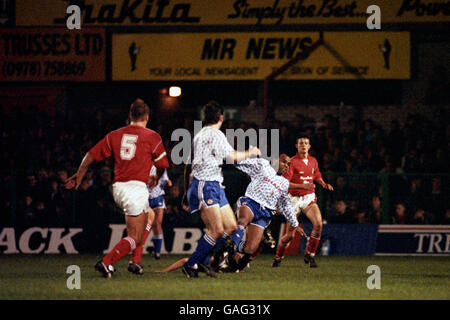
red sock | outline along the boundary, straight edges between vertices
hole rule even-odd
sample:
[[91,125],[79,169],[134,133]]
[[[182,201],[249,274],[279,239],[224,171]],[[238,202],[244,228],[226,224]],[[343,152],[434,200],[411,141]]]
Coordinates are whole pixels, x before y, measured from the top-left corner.
[[130,260],[134,261],[135,263],[140,264],[142,259],[143,248],[145,244],[147,238],[149,234],[151,229],[151,225],[147,224],[146,228],[143,235],[141,242],[136,248],[133,252]]
[[284,245],[281,242],[277,248],[275,258],[282,259],[284,258],[285,252],[289,246],[290,242],[290,240],[288,243]]
[[108,266],[108,265],[112,265],[121,259],[133,250],[135,249],[136,245],[135,240],[130,237],[126,237],[122,239],[116,245],[103,259],[103,263]]
[[311,234],[307,242],[306,247],[305,253],[314,256],[315,254],[320,241],[320,235],[314,234],[316,233],[311,233]]

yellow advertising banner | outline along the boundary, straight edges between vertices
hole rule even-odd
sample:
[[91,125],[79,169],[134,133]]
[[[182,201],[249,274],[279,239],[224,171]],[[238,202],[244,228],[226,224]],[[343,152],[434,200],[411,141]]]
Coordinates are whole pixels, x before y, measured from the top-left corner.
[[[82,13],[81,25],[86,26],[92,25],[107,26],[195,25],[252,25],[341,24],[360,24],[365,26],[368,18],[367,10],[369,6],[376,5],[380,8],[381,16],[381,23],[410,23],[425,22],[429,23],[450,22],[450,2],[446,0],[219,0],[85,0],[78,2]],[[66,9],[69,4],[68,0],[47,0],[43,1],[29,0],[16,0],[16,25],[21,26],[65,26],[67,18]]]
[[[257,32],[253,33],[185,33],[163,34],[114,34],[112,40],[112,80],[262,80],[297,55],[313,45],[319,38],[319,32],[300,32],[296,33],[278,32]],[[324,32],[325,44],[318,47],[305,59],[299,61],[280,75],[279,79],[410,79],[410,32]]]
[[35,28],[31,29],[26,28],[14,29],[0,29],[0,81],[105,81],[105,30],[101,28],[87,28],[80,30],[70,30],[62,28]]

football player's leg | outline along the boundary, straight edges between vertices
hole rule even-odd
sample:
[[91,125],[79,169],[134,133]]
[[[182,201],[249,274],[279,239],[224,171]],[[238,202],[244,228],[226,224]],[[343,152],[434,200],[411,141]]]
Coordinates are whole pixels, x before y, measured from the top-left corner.
[[103,262],[108,266],[113,264],[121,259],[132,251],[136,249],[136,244],[141,242],[147,224],[148,218],[147,212],[144,211],[140,214],[135,216],[133,215],[126,215],[127,236],[117,243],[115,247],[103,258]]
[[[216,251],[214,257],[214,261],[211,266],[216,270],[219,266],[221,262],[219,259],[225,251],[227,251],[229,260],[234,261],[236,250],[239,252],[243,252],[243,250],[245,243],[243,240],[246,226],[252,221],[253,217],[253,213],[250,208],[245,205],[241,205],[240,198],[238,201],[238,226],[235,230],[231,236],[231,243],[227,243]],[[231,220],[231,216],[227,213],[227,217]],[[234,215],[233,216],[233,220],[236,221]],[[234,265],[235,269],[237,269],[237,265]]]
[[115,203],[122,209],[125,214],[127,233],[127,237],[121,239],[105,257],[95,265],[95,268],[102,273],[106,277],[111,277],[112,273],[114,269],[112,265],[136,249],[142,240],[148,220],[148,214],[147,212],[149,208],[148,201],[148,189],[144,183],[130,187],[128,183],[115,183],[112,187],[112,192]]
[[155,213],[150,207],[148,212],[147,219],[147,223],[144,231],[142,235],[140,243],[136,246],[136,249],[132,252],[132,256],[130,260],[137,264],[140,264],[142,260],[143,248],[146,242],[148,236],[152,228],[152,224],[155,218]]
[[275,248],[276,246],[276,242],[271,233],[270,229],[266,226],[263,233],[263,236],[259,245],[256,251],[254,252],[253,253],[250,259],[250,261],[254,260],[263,250],[266,245],[268,245],[272,248]]
[[[220,186],[218,183],[205,181],[201,181],[193,179],[188,188],[187,197],[191,213],[200,210],[200,215],[208,230],[208,232],[198,241],[197,246],[193,253],[183,267],[182,271],[188,278],[197,277],[198,271],[198,266],[203,267],[205,259],[215,246],[218,239],[223,236],[224,231],[222,217],[220,209]],[[214,274],[207,272],[208,275],[214,276]]]
[[250,259],[251,262],[253,260],[263,251],[264,247],[264,243],[261,241],[258,248],[252,255]]
[[236,218],[229,204],[226,204],[226,205],[220,208],[220,210],[222,217],[224,232],[222,236],[218,239],[215,247],[209,258],[222,247],[225,243],[230,237],[230,236],[234,234],[238,227],[237,226]]
[[226,206],[220,208],[223,220],[224,228],[224,233],[228,234],[229,235],[233,234],[237,229],[238,228],[236,218],[232,209],[228,203]]
[[[219,250],[223,247],[225,243],[228,238],[228,235],[224,232],[223,232],[221,237],[218,238],[214,246],[202,260],[202,264],[206,266],[210,264],[212,256]],[[214,221],[210,221],[209,216],[205,215],[203,220],[206,226],[216,223]],[[223,224],[223,215],[222,218],[222,226]],[[220,209],[220,214],[222,214],[222,212]]]
[[247,238],[244,249],[243,256],[237,260],[237,268],[242,271],[248,264],[253,254],[258,248],[262,238],[264,230],[264,228],[256,224],[250,224],[247,229]]
[[[226,197],[224,190],[222,188],[218,190],[219,196],[219,202],[220,210],[222,217],[224,231],[222,236],[217,239],[215,247],[205,257],[203,261],[203,265],[209,265],[212,257],[221,254],[221,251],[224,250],[224,246],[229,238],[235,231],[237,227],[236,219]],[[217,267],[217,260],[215,264]]]
[[320,240],[322,231],[322,218],[320,210],[317,204],[312,204],[305,210],[305,214],[310,221],[313,225],[313,229],[309,237],[306,245],[305,254],[305,262],[309,262],[311,267],[315,267],[317,266],[314,259]]
[[219,239],[215,249],[216,250],[222,246],[237,229],[237,223],[235,215],[232,209],[229,204],[225,194],[224,189],[220,189],[219,193],[220,197],[219,201],[221,214],[222,215],[224,231],[223,237]]
[[164,213],[164,208],[157,208],[153,211],[155,211],[155,218],[152,226],[153,234],[152,240],[154,248],[154,256],[156,260],[160,257],[163,238],[162,224]]
[[[278,245],[272,266],[275,267],[280,267],[281,262],[284,258],[286,250],[289,246],[290,242],[294,236],[294,229],[291,225],[287,223],[284,235],[282,236]],[[302,197],[295,197],[288,195],[291,200],[294,210],[297,214],[297,219],[301,213],[302,203]]]
[[208,233],[206,234],[216,241],[223,235],[224,231],[223,225],[223,221],[220,209],[218,205],[214,205],[216,206],[202,208],[201,212],[201,216],[203,221],[208,229]]
[[258,225],[254,224],[250,224],[248,227],[247,234],[247,239],[246,244],[244,249],[244,253],[247,253],[252,254],[258,249],[259,245],[261,242],[264,231],[264,228]]
[[210,207],[203,207],[201,210],[201,217],[206,226],[208,231],[198,242],[197,247],[193,253],[190,257],[186,264],[187,267],[191,268],[203,262],[205,258],[214,247],[216,245],[216,241],[223,235],[224,231],[222,217],[219,206],[215,205]]
[[275,260],[280,261],[284,259],[285,253],[294,235],[295,229],[289,224],[287,224],[285,233],[282,237],[276,251],[276,254],[274,258]]
[[254,216],[252,211],[248,206],[244,205],[243,205],[239,207],[238,216],[238,225],[236,230],[233,234],[232,236],[232,240],[235,246],[239,252],[243,252],[244,247],[243,236],[244,238],[245,229],[250,222],[252,221]]

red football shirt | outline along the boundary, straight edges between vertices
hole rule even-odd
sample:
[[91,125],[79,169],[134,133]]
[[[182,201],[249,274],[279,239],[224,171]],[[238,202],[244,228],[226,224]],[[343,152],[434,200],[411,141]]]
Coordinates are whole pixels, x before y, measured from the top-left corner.
[[[312,183],[316,180],[321,178],[321,173],[318,167],[318,163],[316,159],[312,156],[308,156],[304,159],[299,157],[298,152],[291,160],[289,168],[284,175],[285,178],[291,182],[300,184],[305,183]],[[302,196],[316,192],[314,190],[298,189],[290,189],[289,193],[294,196]]]
[[97,161],[102,161],[113,155],[115,162],[115,166],[114,170],[115,176],[114,182],[124,182],[132,180],[137,180],[145,183],[149,183],[150,171],[153,164],[159,168],[168,168],[169,164],[165,150],[160,135],[154,131],[137,125],[129,125],[109,133],[99,142],[94,147],[89,150],[89,154]]

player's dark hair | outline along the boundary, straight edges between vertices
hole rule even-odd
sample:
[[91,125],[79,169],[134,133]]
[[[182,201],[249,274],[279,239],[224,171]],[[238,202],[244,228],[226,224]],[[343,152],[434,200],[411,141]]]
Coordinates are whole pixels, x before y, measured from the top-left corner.
[[302,139],[309,139],[307,140],[311,141],[310,137],[308,135],[304,134],[301,134],[297,136],[296,142],[297,144],[299,140]]
[[139,121],[144,120],[146,115],[149,115],[150,111],[149,107],[148,106],[143,100],[138,98],[132,104],[131,103],[129,116],[131,121]]
[[222,114],[223,116],[223,108],[220,104],[215,101],[210,101],[203,107],[202,114],[202,121],[203,119],[205,125],[218,123]]

